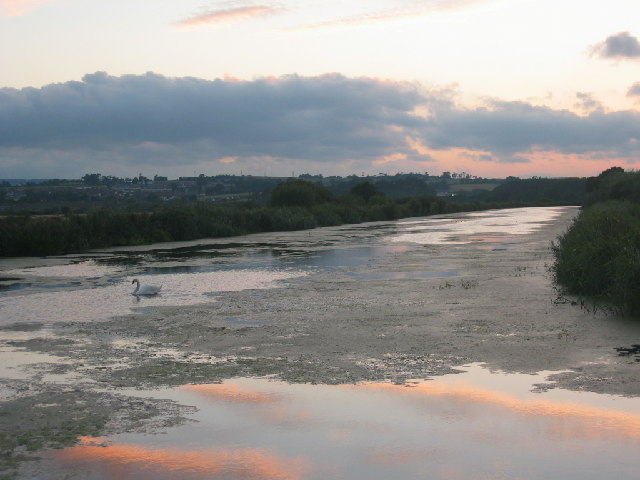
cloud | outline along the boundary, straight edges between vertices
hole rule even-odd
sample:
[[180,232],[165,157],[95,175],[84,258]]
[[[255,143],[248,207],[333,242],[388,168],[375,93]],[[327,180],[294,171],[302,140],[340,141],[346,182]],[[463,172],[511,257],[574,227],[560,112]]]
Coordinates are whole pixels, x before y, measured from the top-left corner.
[[633,36],[628,32],[622,32],[609,36],[606,40],[596,45],[591,47],[591,54],[602,58],[621,59],[633,59],[640,58],[640,43],[637,38]]
[[336,73],[307,78],[295,75],[251,80],[225,79],[171,78],[156,74],[113,76],[98,71],[77,81],[48,85],[41,88],[0,89],[0,164],[5,176],[33,178],[58,177],[76,178],[89,171],[128,176],[152,168],[154,173],[171,172],[176,175],[195,172],[218,173],[289,174],[292,170],[342,174],[365,171],[379,172],[380,166],[397,172],[426,167],[450,171],[460,164],[465,170],[484,169],[491,165],[525,165],[543,157],[549,166],[553,156],[601,162],[609,158],[632,163],[640,156],[640,112],[632,111],[605,112],[588,92],[576,95],[586,110],[583,115],[522,102],[487,101],[481,107],[465,108],[455,104],[449,90],[428,90],[416,84],[369,78],[350,78]]
[[413,122],[410,111],[420,98],[414,86],[365,78],[352,79],[336,74],[313,77],[288,76],[250,81],[203,80],[194,78],[170,78],[152,73],[114,77],[100,71],[83,77],[82,81],[48,85],[40,89],[0,89],[0,119],[6,126],[0,133],[0,146],[54,147],[60,145],[84,147],[102,147],[106,145],[139,145],[147,141],[162,144],[175,144],[205,140],[214,143],[218,152],[230,157],[238,154],[269,155],[305,154],[317,159],[330,158],[338,151],[353,150],[353,154],[362,147],[377,152],[389,135],[398,136],[391,128],[395,123],[404,124]]
[[375,10],[368,10],[341,17],[310,24],[286,28],[285,30],[290,31],[313,30],[337,27],[356,27],[395,21],[410,18],[415,18],[440,13],[462,10],[476,6],[480,4],[488,3],[495,0],[436,0],[402,1],[395,0],[387,3],[391,4],[386,8]]
[[604,107],[601,102],[595,99],[592,94],[584,92],[577,92],[576,95],[578,102],[574,106],[578,109],[585,113],[602,112],[604,111]]
[[374,158],[398,152],[397,145],[405,145],[402,129],[417,122],[411,112],[421,97],[414,85],[363,78],[349,78],[336,74],[313,77],[286,76],[277,78],[263,78],[251,81],[219,80],[210,81],[194,78],[170,78],[155,74],[110,76],[102,71],[84,76],[82,80],[48,85],[39,89],[0,89],[0,153],[5,163],[23,156],[25,163],[45,164],[45,156],[36,152],[47,152],[47,157],[66,154],[68,159],[85,156],[91,161],[108,160],[111,165],[139,164],[175,165],[219,159],[239,158],[229,165],[240,164],[242,159],[271,158],[284,162],[290,159],[319,163]]
[[184,27],[195,27],[205,25],[212,25],[242,20],[250,18],[263,17],[276,13],[279,9],[266,5],[256,5],[252,6],[248,6],[224,9],[209,11],[205,11],[186,19],[176,22],[175,26]]
[[536,106],[523,102],[491,101],[485,106],[472,109],[453,108],[437,112],[434,119],[427,127],[426,133],[431,148],[442,149],[458,147],[491,152],[503,159],[519,154],[521,155],[540,150],[551,151],[563,153],[614,152],[618,155],[632,155],[636,153],[635,140],[639,136],[640,120],[640,113],[633,111],[624,111],[607,113],[597,110],[586,116],[581,116],[566,110],[555,110],[548,107]]
[[635,84],[630,87],[627,93],[628,98],[629,97],[640,96],[640,82],[636,82]]

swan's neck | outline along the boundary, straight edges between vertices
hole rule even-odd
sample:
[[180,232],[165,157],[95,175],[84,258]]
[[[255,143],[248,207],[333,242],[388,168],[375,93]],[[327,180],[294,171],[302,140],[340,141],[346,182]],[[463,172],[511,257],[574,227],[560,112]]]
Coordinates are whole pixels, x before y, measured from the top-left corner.
[[136,285],[136,287],[133,293],[137,293],[140,287],[140,284],[138,280],[135,280],[134,282]]

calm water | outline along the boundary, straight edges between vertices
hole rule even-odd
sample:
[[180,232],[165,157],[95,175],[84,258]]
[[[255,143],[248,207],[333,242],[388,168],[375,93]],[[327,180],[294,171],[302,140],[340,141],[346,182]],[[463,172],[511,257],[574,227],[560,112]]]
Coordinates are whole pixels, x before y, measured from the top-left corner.
[[52,475],[57,471],[75,471],[83,479],[283,479],[300,480],[348,479],[531,479],[637,479],[637,455],[640,444],[640,404],[636,399],[610,398],[595,394],[555,391],[539,394],[529,392],[532,384],[544,381],[544,376],[492,374],[478,365],[468,365],[465,372],[403,386],[381,383],[336,386],[294,385],[262,379],[237,379],[211,385],[189,385],[153,394],[198,407],[194,422],[173,429],[165,435],[124,434],[106,438],[83,438],[79,446],[47,453]]
[[[61,257],[0,260],[0,325],[22,322],[97,321],[155,306],[189,305],[214,302],[217,295],[230,291],[276,287],[286,280],[310,274],[318,270],[341,269],[368,264],[377,258],[431,243],[454,244],[479,241],[491,244],[495,248],[506,248],[520,241],[523,235],[532,231],[561,213],[562,208],[525,208],[465,214],[387,223],[366,224],[326,229],[321,241],[309,233],[258,235],[230,239],[167,244]],[[421,272],[408,272],[401,278],[448,278],[458,275],[444,265],[433,265]],[[161,295],[152,297],[133,297],[131,282],[136,277],[143,284],[162,285]],[[381,274],[348,272],[363,279],[385,279]]]
[[[532,394],[533,385],[544,382],[547,371],[536,375],[511,375],[487,371],[480,365],[468,365],[463,372],[403,386],[381,383],[336,386],[296,385],[265,379],[230,379],[221,384],[184,386],[165,390],[121,392],[129,395],[168,398],[199,408],[190,422],[159,435],[122,434],[106,438],[84,438],[77,447],[46,452],[47,468],[40,478],[125,479],[268,479],[289,480],[343,479],[638,479],[640,436],[640,403],[638,399],[556,390]],[[0,322],[100,321],[115,315],[166,305],[193,305],[213,302],[226,291],[279,287],[291,279],[328,270],[342,270],[363,280],[384,278],[363,269],[349,270],[428,244],[452,245],[478,241],[493,249],[509,249],[526,240],[526,235],[564,211],[560,208],[506,210],[326,229],[322,236],[303,233],[276,234],[125,249],[46,259],[15,259],[0,261]],[[53,360],[42,355],[2,348],[0,352],[0,376],[19,378],[19,365]],[[162,284],[162,295],[138,299],[130,295],[132,278],[139,278],[142,284]],[[423,272],[409,271],[402,278],[451,277],[459,274],[444,265],[427,265]]]

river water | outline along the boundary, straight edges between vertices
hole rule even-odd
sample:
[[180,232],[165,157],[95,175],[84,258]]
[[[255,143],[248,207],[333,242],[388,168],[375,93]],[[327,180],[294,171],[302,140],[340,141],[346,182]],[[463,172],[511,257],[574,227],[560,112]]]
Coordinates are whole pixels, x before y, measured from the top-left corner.
[[[240,237],[234,241],[229,239],[163,244],[135,248],[115,249],[89,254],[42,258],[0,259],[0,326],[20,322],[97,321],[158,306],[185,306],[211,302],[222,292],[272,288],[281,281],[310,274],[316,271],[364,265],[377,257],[404,251],[427,244],[445,244],[454,245],[471,242],[485,242],[493,248],[504,248],[523,240],[524,236],[559,214],[562,208],[523,208],[410,220],[350,226],[335,230],[335,236],[318,242],[303,236],[294,241],[286,233],[282,238],[277,234]],[[134,290],[131,281],[137,277],[142,285],[155,284],[162,287],[161,294],[149,298],[126,295]],[[437,267],[433,270],[422,272],[406,272],[407,277],[454,277],[456,272]]]
[[[460,367],[460,373],[398,385],[384,382],[349,385],[290,384],[270,378],[233,378],[220,383],[147,390],[120,390],[123,395],[169,399],[198,408],[188,423],[168,429],[163,435],[127,433],[98,438],[82,437],[77,446],[43,452],[47,467],[32,478],[141,479],[461,479],[636,479],[640,465],[637,454],[640,443],[640,399],[556,389],[532,392],[552,371],[528,375],[491,372],[478,363]],[[316,243],[303,235],[277,234],[120,249],[44,259],[8,259],[0,262],[0,325],[66,322],[99,322],[115,315],[149,311],[158,306],[191,306],[213,302],[224,292],[248,289],[269,289],[274,293],[289,280],[328,270],[364,265],[378,258],[431,244],[457,245],[477,241],[494,250],[513,248],[529,234],[564,211],[560,208],[532,208],[485,212],[343,227]],[[39,354],[0,349],[0,376],[19,379],[22,366],[43,361]],[[445,265],[434,265],[427,272],[406,271],[406,278],[432,277],[453,279],[459,274]],[[162,284],[162,294],[143,299],[130,295],[134,277],[144,284]],[[379,273],[358,273],[364,279],[380,280]]]

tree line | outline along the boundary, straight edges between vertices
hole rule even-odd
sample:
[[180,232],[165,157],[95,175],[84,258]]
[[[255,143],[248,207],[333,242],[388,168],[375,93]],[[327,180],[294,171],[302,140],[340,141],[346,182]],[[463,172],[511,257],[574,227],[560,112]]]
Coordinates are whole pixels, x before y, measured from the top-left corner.
[[0,251],[2,256],[37,256],[63,254],[117,246],[137,245],[169,241],[181,241],[212,237],[223,237],[273,231],[289,231],[344,224],[388,220],[418,216],[519,206],[518,202],[496,202],[446,199],[428,195],[420,195],[398,199],[390,198],[369,182],[358,183],[345,195],[336,195],[320,184],[304,180],[280,182],[270,193],[267,204],[260,205],[250,202],[234,205],[218,205],[204,202],[162,205],[151,211],[131,211],[126,209],[100,208],[90,210],[85,213],[72,213],[56,215],[15,215],[0,218]]

